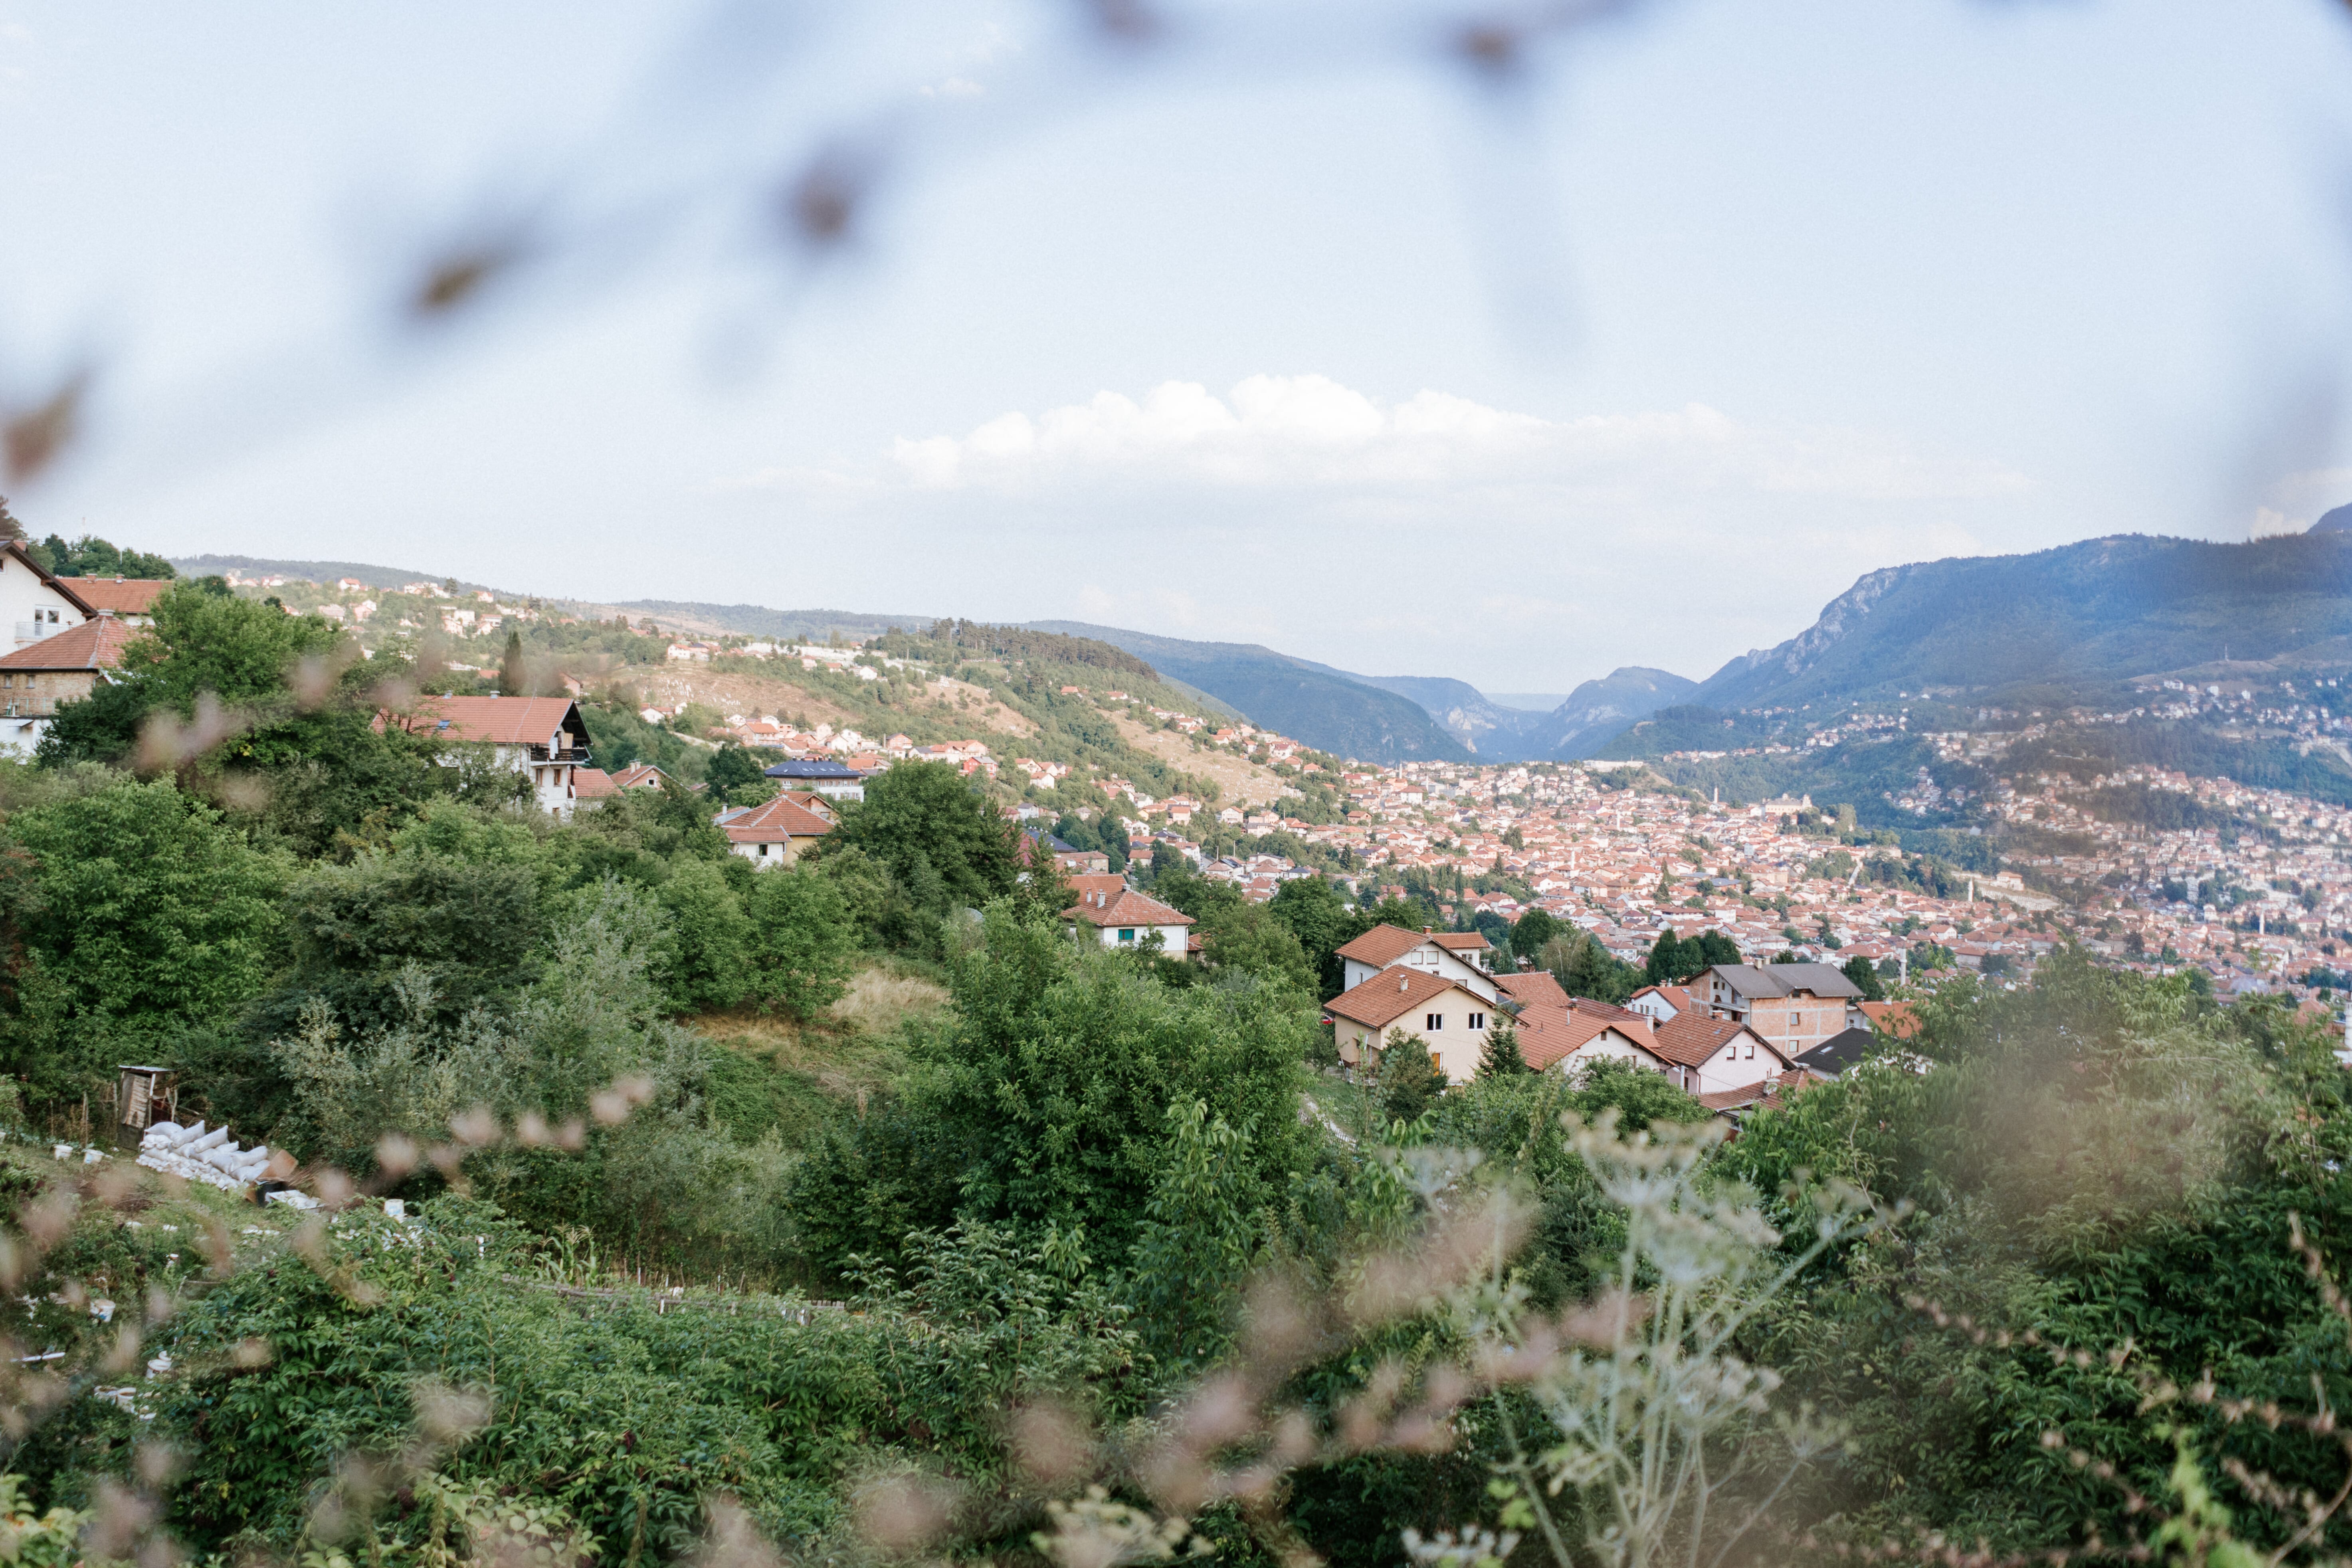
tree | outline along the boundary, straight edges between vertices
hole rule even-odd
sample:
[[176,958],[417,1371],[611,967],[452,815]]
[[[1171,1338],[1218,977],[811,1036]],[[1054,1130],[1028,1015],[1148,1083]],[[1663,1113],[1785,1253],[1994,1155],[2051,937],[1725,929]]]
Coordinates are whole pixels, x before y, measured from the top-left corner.
[[1514,1025],[1506,1017],[1499,1017],[1488,1031],[1477,1073],[1480,1079],[1504,1078],[1528,1074],[1532,1070],[1524,1058]]
[[27,538],[26,532],[20,521],[10,511],[5,495],[0,495],[0,542],[21,542]]
[[1864,1000],[1884,1000],[1885,991],[1876,969],[1867,958],[1857,956],[1848,960],[1841,971],[1861,992]]
[[499,686],[499,694],[507,696],[530,695],[530,683],[524,662],[522,647],[519,630],[509,629],[501,661]]
[[1338,994],[1339,963],[1333,957],[1337,948],[1351,938],[1353,916],[1335,888],[1321,876],[1285,881],[1265,906],[1269,913],[1289,929],[1297,939],[1312,973],[1317,976],[1326,999]]
[[175,1021],[211,1023],[230,1014],[260,991],[274,959],[288,867],[282,857],[257,852],[216,811],[166,782],[124,782],[95,793],[19,812],[5,824],[5,837],[32,857],[37,901],[23,912],[21,933],[35,962],[59,984],[73,1012],[99,1030],[157,1031]]
[[1570,994],[1613,1004],[1622,1003],[1643,981],[1643,972],[1614,958],[1591,932],[1570,928],[1570,934],[1551,938],[1538,957],[1540,966],[1551,972]]
[[1643,973],[1647,984],[1660,985],[1676,983],[1699,967],[1695,944],[1685,944],[1670,926],[1660,933],[1648,955]]
[[1514,956],[1534,959],[1552,938],[1562,931],[1564,924],[1548,911],[1538,908],[1531,908],[1523,912],[1511,932],[1510,946]]
[[1381,1053],[1375,1088],[1384,1118],[1391,1121],[1416,1122],[1446,1089],[1446,1082],[1423,1037],[1395,1027],[1390,1031]]
[[855,847],[887,866],[918,908],[938,918],[960,908],[978,908],[1012,891],[1020,868],[1016,845],[1018,831],[953,767],[946,763],[902,763],[866,784],[864,801],[847,805],[835,829],[824,839],[821,856]]
[[747,995],[763,1008],[779,1008],[805,1020],[841,997],[855,966],[859,938],[841,890],[816,872],[794,867],[756,872],[743,910],[750,924],[746,949],[750,968]]
[[658,899],[668,917],[672,947],[656,966],[667,1006],[678,1013],[715,1012],[732,1007],[743,1001],[752,984],[751,950],[754,933],[739,898],[720,866],[709,860],[685,858],[676,862],[671,877],[658,889]]
[[730,742],[721,746],[710,759],[703,780],[714,799],[736,805],[758,805],[772,797],[778,790],[775,782],[766,776],[763,760],[741,743]]

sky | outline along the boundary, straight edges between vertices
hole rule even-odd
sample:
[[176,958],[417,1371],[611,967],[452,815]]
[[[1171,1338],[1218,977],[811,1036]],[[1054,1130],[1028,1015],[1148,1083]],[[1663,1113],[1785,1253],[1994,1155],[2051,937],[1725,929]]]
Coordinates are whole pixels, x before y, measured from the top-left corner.
[[[1139,28],[1107,33],[1075,0],[936,4],[184,5],[0,0],[0,408],[22,408],[88,369],[81,439],[9,495],[28,526],[170,552],[361,561],[593,600],[678,599],[1011,621],[1070,619],[1269,647],[1370,674],[1449,675],[1498,691],[1559,691],[1626,664],[1705,677],[1729,657],[1794,636],[1861,573],[1912,560],[2030,550],[2126,531],[2239,540],[2299,527],[2352,497],[2352,8],[2328,0],[1693,0],[1637,5],[1481,72],[1454,47],[1468,5],[1103,2]],[[437,257],[511,258],[447,318],[420,322],[400,307]],[[789,220],[811,191],[846,196],[838,237],[816,243]]]

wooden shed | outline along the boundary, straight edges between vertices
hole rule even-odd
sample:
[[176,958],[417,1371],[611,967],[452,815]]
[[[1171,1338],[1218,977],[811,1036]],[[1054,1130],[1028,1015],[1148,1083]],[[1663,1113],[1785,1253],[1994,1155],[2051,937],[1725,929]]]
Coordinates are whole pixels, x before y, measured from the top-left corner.
[[136,1148],[149,1127],[158,1121],[176,1121],[177,1070],[150,1066],[121,1065],[116,1098],[118,1121],[117,1142],[119,1145]]

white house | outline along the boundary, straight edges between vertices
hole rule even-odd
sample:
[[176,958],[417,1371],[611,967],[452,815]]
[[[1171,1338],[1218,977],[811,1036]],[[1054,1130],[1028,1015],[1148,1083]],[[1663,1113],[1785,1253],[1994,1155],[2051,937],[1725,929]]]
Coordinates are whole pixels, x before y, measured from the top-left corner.
[[41,568],[19,542],[10,542],[0,547],[0,626],[14,634],[6,647],[16,649],[97,616],[99,608],[60,579]]
[[793,866],[802,851],[831,831],[838,818],[820,795],[783,794],[758,805],[723,810],[712,819],[730,840],[730,852],[749,859],[756,870]]
[[1066,931],[1075,936],[1084,928],[1094,929],[1102,946],[1130,947],[1145,944],[1157,933],[1166,955],[1182,957],[1189,953],[1193,918],[1127,887],[1119,876],[1086,876],[1069,879],[1078,901],[1062,913]]
[[1450,1083],[1467,1083],[1475,1074],[1483,1058],[1490,1022],[1497,1016],[1493,1001],[1452,978],[1399,963],[1351,987],[1325,1005],[1341,1059],[1352,1066],[1366,1066],[1376,1060],[1392,1030],[1417,1038],[1425,1046],[1433,1063]]
[[462,755],[458,745],[486,746],[495,764],[528,775],[540,805],[557,816],[569,816],[576,801],[575,772],[590,763],[589,736],[576,703],[565,697],[420,697],[410,713],[389,718],[412,732],[452,743],[440,756],[444,765],[456,765]]
[[1475,934],[1417,932],[1382,923],[1337,950],[1343,962],[1342,988],[1350,989],[1399,964],[1455,982],[1490,1004],[1497,999],[1496,979],[1482,962],[1488,944]]
[[1789,1071],[1791,1058],[1782,1048],[1745,1024],[1734,1020],[1706,1017],[1691,1010],[1651,1030],[1654,1051],[1669,1064],[1669,1073],[1683,1089],[1696,1095],[1748,1089]]

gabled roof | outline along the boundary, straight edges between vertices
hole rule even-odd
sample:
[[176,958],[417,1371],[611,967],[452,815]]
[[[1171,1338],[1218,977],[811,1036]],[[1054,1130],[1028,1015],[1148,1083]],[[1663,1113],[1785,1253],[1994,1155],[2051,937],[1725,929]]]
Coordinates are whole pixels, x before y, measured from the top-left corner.
[[1629,1001],[1637,1000],[1646,995],[1656,995],[1670,1008],[1677,1014],[1698,1005],[1687,986],[1675,984],[1647,985],[1634,993]]
[[1495,985],[1509,999],[1520,1005],[1567,1007],[1570,997],[1555,976],[1547,970],[1533,970],[1512,974],[1498,974],[1493,977]]
[[580,801],[608,797],[617,794],[618,788],[613,776],[601,769],[590,768],[574,769],[572,780],[573,796]]
[[21,542],[9,541],[0,544],[0,557],[12,556],[35,574],[40,581],[60,594],[72,605],[89,616],[97,616],[98,607],[86,599],[70,585],[72,580],[58,577],[39,564],[30,554]]
[[1660,1066],[1664,1062],[1655,1048],[1646,1015],[1631,1015],[1632,1024],[1587,1010],[1587,1005],[1580,1002],[1563,1005],[1539,1003],[1528,1005],[1516,1022],[1522,1058],[1532,1070],[1546,1071],[1603,1037],[1612,1036]]
[[173,585],[176,579],[148,579],[62,576],[55,580],[101,614],[122,615],[147,615],[161,594]]
[[774,843],[794,838],[820,837],[829,833],[835,825],[786,796],[780,795],[756,806],[733,808],[720,813],[713,819],[732,843]]
[[1723,981],[1736,994],[1745,997],[1780,997],[1804,991],[1824,998],[1858,998],[1862,993],[1837,967],[1816,963],[1768,965],[1713,965],[1707,973]]
[[1693,1011],[1656,1025],[1653,1032],[1659,1055],[1675,1065],[1696,1068],[1717,1055],[1725,1047],[1744,1037],[1760,1046],[1772,1059],[1786,1063],[1788,1058],[1747,1026],[1735,1021],[1706,1017]]
[[1375,1029],[1386,1028],[1391,1022],[1450,991],[1458,991],[1483,1005],[1485,1000],[1454,980],[1406,967],[1388,968],[1345,992],[1327,1005],[1324,1011]]
[[640,762],[628,765],[611,776],[616,789],[643,788],[659,788],[667,776],[656,765]]
[[1848,1028],[1794,1058],[1795,1065],[1817,1073],[1823,1078],[1834,1079],[1866,1058],[1877,1047],[1878,1037],[1870,1028]]
[[1385,968],[1401,957],[1429,941],[1431,932],[1408,931],[1383,922],[1336,950],[1340,957],[1378,968]]
[[41,639],[0,658],[0,671],[36,672],[79,671],[119,668],[122,647],[142,633],[112,616],[98,616]]
[[1119,873],[1081,873],[1066,875],[1065,881],[1079,902],[1097,901],[1097,894],[1108,899],[1128,890],[1125,876]]
[[458,741],[509,745],[545,745],[560,731],[570,731],[586,743],[587,731],[574,701],[569,698],[425,696],[416,699],[414,709],[402,721],[410,731]]
[[1078,903],[1063,911],[1063,920],[1081,921],[1097,927],[1189,926],[1194,924],[1193,918],[1124,886],[1123,879],[1089,877],[1087,882],[1119,881],[1118,889],[1082,889]]
[[1430,939],[1447,951],[1461,953],[1489,951],[1490,945],[1483,934],[1475,932],[1458,933],[1451,932],[1432,932]]

